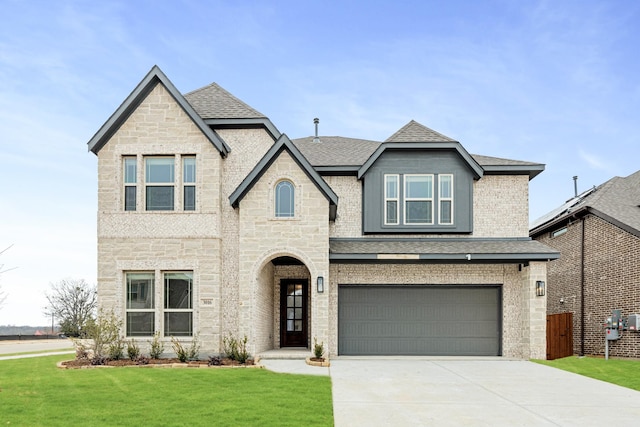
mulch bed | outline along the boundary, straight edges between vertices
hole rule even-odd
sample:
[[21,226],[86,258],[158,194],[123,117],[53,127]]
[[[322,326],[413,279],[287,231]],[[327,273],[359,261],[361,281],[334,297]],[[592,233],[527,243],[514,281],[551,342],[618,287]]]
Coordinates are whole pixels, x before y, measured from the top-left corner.
[[[90,359],[79,359],[62,362],[60,366],[70,368],[78,368],[94,366],[112,366],[116,367],[129,366],[167,365],[179,364],[185,366],[190,366],[199,367],[208,365],[208,360],[201,360],[191,361],[183,363],[178,358],[165,358],[161,359],[148,359],[148,363],[145,364],[127,359],[115,360],[109,360],[103,365],[92,365]],[[251,366],[255,365],[254,360],[250,359],[244,364],[241,364],[237,361],[226,358],[222,358],[220,366]]]

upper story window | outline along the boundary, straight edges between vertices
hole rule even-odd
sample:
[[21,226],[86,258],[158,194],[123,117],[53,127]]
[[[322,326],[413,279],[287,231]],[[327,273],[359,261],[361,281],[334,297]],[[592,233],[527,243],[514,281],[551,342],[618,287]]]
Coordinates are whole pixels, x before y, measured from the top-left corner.
[[174,184],[175,178],[174,167],[175,157],[147,157],[145,160],[145,180],[146,202],[146,210],[174,210]]
[[[432,226],[436,225],[436,217],[438,225],[454,225],[453,214],[454,197],[453,174],[384,174],[384,193],[383,197],[384,203],[384,225]],[[434,193],[437,187],[437,195]]]
[[439,224],[453,224],[453,174],[441,174],[438,176],[439,184]]
[[405,205],[404,214],[404,220],[405,224],[433,224],[433,175],[404,175],[405,180],[404,185],[404,201]]
[[137,191],[137,158],[134,156],[127,156],[123,158],[124,194],[124,209],[127,211],[136,211]]
[[384,199],[384,212],[385,224],[390,225],[395,225],[399,223],[399,175],[385,175],[384,180],[385,181],[384,186],[385,190]]
[[284,218],[294,217],[295,195],[295,187],[291,182],[287,180],[279,181],[275,188],[275,217]]
[[183,210],[195,210],[196,202],[196,158],[193,156],[186,156],[182,158],[183,166],[183,174],[182,178],[183,182]]

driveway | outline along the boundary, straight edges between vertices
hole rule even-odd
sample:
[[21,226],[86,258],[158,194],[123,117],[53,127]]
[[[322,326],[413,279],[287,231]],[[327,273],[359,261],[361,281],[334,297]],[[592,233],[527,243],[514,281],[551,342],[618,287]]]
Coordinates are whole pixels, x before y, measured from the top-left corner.
[[640,392],[526,361],[511,361],[502,359],[476,360],[462,359],[440,360],[394,359],[360,359],[339,358],[331,360],[330,374],[332,379],[335,427],[352,426],[595,426],[615,425],[619,426],[636,425],[640,419]]

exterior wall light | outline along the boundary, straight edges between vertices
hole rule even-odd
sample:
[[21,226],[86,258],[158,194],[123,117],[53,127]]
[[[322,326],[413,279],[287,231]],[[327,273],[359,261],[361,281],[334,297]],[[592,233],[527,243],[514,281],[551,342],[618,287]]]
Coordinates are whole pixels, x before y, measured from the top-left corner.
[[543,281],[536,281],[536,296],[541,297],[541,296],[545,296],[545,282]]
[[324,291],[324,280],[323,276],[318,276],[317,279],[317,292],[319,293],[323,293]]

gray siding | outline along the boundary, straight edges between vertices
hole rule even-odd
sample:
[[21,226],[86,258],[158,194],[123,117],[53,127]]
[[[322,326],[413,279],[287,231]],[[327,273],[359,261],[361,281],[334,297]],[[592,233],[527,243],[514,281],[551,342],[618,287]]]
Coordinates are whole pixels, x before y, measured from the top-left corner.
[[[447,150],[436,150],[430,151],[420,150],[386,150],[363,177],[363,233],[472,233],[473,203],[473,174],[468,164],[455,151]],[[384,174],[454,174],[454,225],[437,225],[437,210],[439,204],[437,186],[434,190],[434,204],[436,208],[434,225],[384,225]],[[400,219],[403,215],[403,203],[400,203]]]
[[342,355],[443,355],[496,356],[501,354],[501,288],[497,286],[405,286],[398,285],[380,286],[346,286],[339,287],[339,319],[338,353]]

